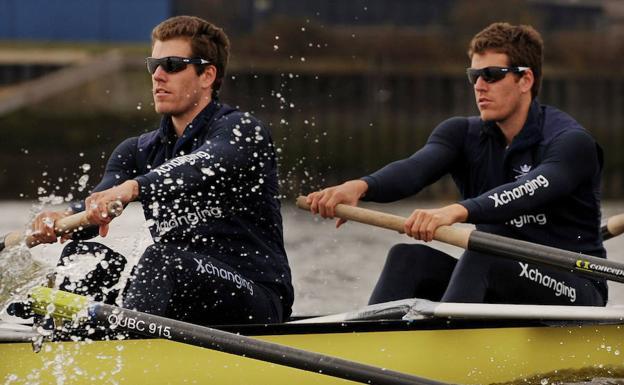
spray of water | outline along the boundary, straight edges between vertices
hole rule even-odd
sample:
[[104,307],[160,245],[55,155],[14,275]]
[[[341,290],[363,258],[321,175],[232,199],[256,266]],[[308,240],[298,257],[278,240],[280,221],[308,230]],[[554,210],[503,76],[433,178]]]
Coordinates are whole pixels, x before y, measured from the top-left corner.
[[6,249],[0,253],[0,270],[2,273],[0,276],[0,314],[5,311],[10,302],[15,301],[25,300],[28,292],[33,287],[45,283],[47,275],[53,272],[54,266],[49,265],[41,261],[34,259],[25,245]]

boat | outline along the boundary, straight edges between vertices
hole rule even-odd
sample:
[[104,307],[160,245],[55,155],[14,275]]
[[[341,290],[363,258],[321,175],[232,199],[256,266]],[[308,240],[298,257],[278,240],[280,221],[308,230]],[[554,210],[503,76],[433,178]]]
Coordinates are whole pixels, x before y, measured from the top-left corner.
[[[322,317],[304,318],[287,323],[266,325],[232,325],[216,327],[235,336],[251,336],[256,340],[316,353],[329,358],[339,358],[380,368],[385,371],[416,376],[424,382],[387,382],[392,383],[451,383],[455,384],[538,383],[542,385],[562,379],[571,382],[599,377],[621,377],[624,373],[624,308],[604,308],[559,306],[459,304],[437,303],[417,298],[370,306],[353,312]],[[312,371],[302,370],[256,359],[221,352],[163,338],[138,339],[80,340],[40,342],[41,337],[32,327],[13,325],[13,329],[5,326],[0,333],[0,379],[5,384],[85,384],[343,384],[351,382]]]
[[[287,323],[264,325],[230,325],[203,327],[103,304],[90,302],[87,298],[47,288],[37,288],[31,293],[33,309],[39,314],[32,325],[0,324],[0,380],[5,384],[281,384],[344,384],[348,383],[437,385],[446,384],[499,384],[504,383],[541,384],[583,381],[597,377],[624,378],[624,308],[606,307],[435,303],[421,299],[409,299],[371,306],[351,312],[319,317],[304,317]],[[436,231],[436,239],[461,247],[483,249],[504,257],[556,266],[577,273],[624,282],[624,265],[588,256],[473,231],[457,232],[451,227],[442,227]],[[405,218],[339,205],[337,216],[400,231]],[[56,322],[56,333],[50,330],[51,321]]]

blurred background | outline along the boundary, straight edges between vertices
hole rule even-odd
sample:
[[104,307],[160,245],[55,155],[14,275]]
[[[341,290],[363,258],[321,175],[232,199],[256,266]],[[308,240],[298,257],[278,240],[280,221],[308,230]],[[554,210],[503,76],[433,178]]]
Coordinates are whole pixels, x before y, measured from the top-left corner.
[[[0,200],[31,200],[43,197],[81,198],[98,180],[108,155],[121,140],[155,128],[160,120],[153,108],[149,80],[143,60],[150,53],[149,35],[153,26],[170,16],[184,14],[201,16],[223,27],[231,38],[233,52],[221,98],[226,102],[252,112],[271,127],[280,157],[282,192],[286,198],[329,184],[365,175],[390,161],[410,155],[422,145],[434,127],[449,116],[476,114],[476,106],[463,69],[470,64],[465,51],[471,36],[493,21],[532,24],[543,34],[546,45],[544,79],[540,99],[572,114],[596,137],[605,150],[604,197],[618,199],[624,196],[624,153],[621,149],[624,108],[624,1],[614,0],[255,0],[0,0]],[[421,197],[452,200],[457,192],[446,178],[424,192]]]

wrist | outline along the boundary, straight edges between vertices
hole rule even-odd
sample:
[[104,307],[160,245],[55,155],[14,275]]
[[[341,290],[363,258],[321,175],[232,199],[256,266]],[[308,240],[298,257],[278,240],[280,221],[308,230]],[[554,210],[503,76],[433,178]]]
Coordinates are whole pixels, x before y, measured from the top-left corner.
[[358,195],[358,199],[363,197],[368,189],[368,183],[365,181],[360,179],[358,180],[354,180],[346,182],[346,183],[351,184],[351,185],[357,193]]
[[136,200],[139,196],[140,191],[138,182],[135,180],[129,180],[123,183],[127,185],[127,186],[129,193],[129,198],[128,202],[132,201]]
[[451,207],[453,211],[453,215],[455,220],[454,223],[463,222],[467,221],[468,215],[468,210],[462,205],[458,203],[455,203],[448,207]]

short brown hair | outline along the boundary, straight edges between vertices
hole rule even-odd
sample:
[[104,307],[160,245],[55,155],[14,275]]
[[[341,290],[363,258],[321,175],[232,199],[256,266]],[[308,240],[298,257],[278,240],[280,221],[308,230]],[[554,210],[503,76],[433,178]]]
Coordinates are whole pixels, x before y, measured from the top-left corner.
[[530,67],[534,75],[535,80],[531,90],[532,98],[537,98],[541,86],[543,55],[543,41],[539,33],[533,27],[526,25],[521,25],[515,26],[508,23],[498,22],[490,25],[475,35],[471,41],[469,46],[468,55],[471,59],[474,54],[482,54],[489,50],[499,53],[503,53],[507,55],[509,59],[509,66],[521,66]]
[[[217,70],[216,78],[213,87],[213,96],[216,96],[222,84],[224,78],[229,57],[230,43],[228,37],[222,29],[207,21],[198,17],[192,16],[176,16],[163,21],[154,28],[151,35],[153,45],[156,40],[163,41],[178,38],[187,38],[190,42],[192,56],[209,60],[211,64],[215,66]],[[205,66],[196,65],[197,73],[200,74],[204,71]]]

